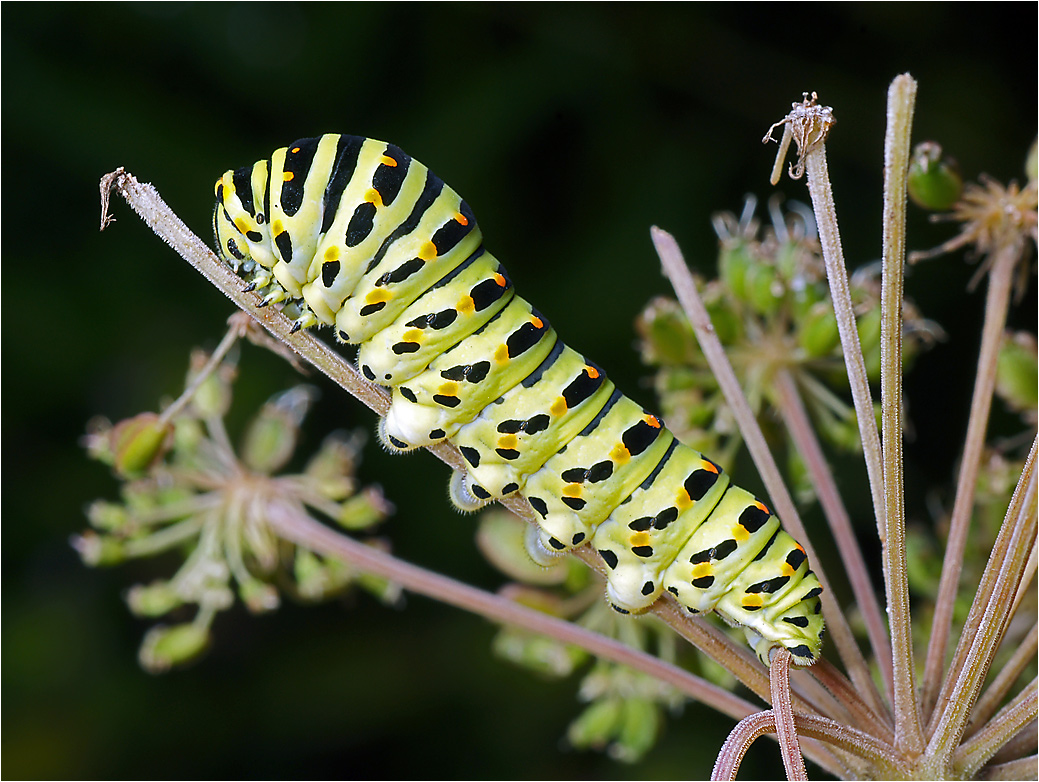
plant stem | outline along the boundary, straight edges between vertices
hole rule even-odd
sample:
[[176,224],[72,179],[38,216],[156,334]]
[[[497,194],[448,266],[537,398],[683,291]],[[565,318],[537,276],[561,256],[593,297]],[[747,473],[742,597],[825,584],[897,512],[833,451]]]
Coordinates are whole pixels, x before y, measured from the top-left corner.
[[735,417],[753,460],[785,526],[803,545],[824,590],[821,596],[825,617],[838,652],[859,692],[868,698],[875,711],[882,712],[884,708],[874,685],[865,661],[829,584],[822,562],[814,550],[775,462],[714,329],[680,249],[671,235],[654,226],[650,232],[663,267],[696,334],[702,351]]
[[891,649],[886,624],[861,551],[851,525],[850,516],[844,504],[818,439],[813,430],[795,381],[788,370],[780,370],[775,375],[776,402],[786,427],[804,461],[825,516],[835,540],[870,639],[874,655],[890,696],[892,684]]
[[967,430],[936,603],[933,625],[928,645],[921,700],[926,713],[930,713],[940,686],[954,606],[970,525],[970,521],[995,383],[998,354],[1004,331],[1015,269],[1020,257],[1020,246],[1003,246],[996,251],[990,272],[978,365]]
[[273,498],[265,505],[265,518],[281,537],[309,549],[340,559],[365,572],[388,579],[411,591],[480,615],[494,622],[517,627],[582,647],[598,657],[635,668],[674,686],[689,697],[700,700],[737,719],[755,711],[753,705],[721,688],[656,657],[626,645],[617,640],[588,630],[572,622],[552,616],[399,559],[332,530],[307,515],[300,506]]
[[1035,661],[1037,649],[1039,649],[1039,625],[1033,624],[1027,636],[1018,647],[1010,659],[1000,670],[996,677],[978,701],[971,716],[971,725],[979,726],[986,722],[1002,701],[1016,680],[1029,664]]
[[791,655],[786,649],[780,649],[771,660],[770,669],[770,682],[772,709],[782,757],[788,780],[807,780],[807,775],[798,740],[790,698],[790,686],[789,677]]
[[1035,720],[1037,715],[1037,682],[1034,678],[1013,700],[1004,707],[988,725],[959,747],[955,754],[954,767],[958,777],[969,778],[1031,720]]
[[883,262],[881,300],[881,365],[884,503],[883,567],[891,636],[896,748],[911,756],[918,755],[923,748],[924,740],[916,694],[905,541],[904,491],[903,480],[902,320],[905,254],[905,218],[911,130],[917,83],[906,73],[893,79],[888,94],[884,173]]
[[[953,683],[951,674],[945,685],[950,697],[939,701],[946,704],[944,710],[936,713],[937,720],[927,750],[927,755],[935,760],[935,769],[947,769],[964,733],[969,716],[988,671],[991,659],[1011,618],[1006,609],[1015,593],[1036,534],[1036,481],[1032,471],[1022,493],[1020,483],[1000,534],[1000,539],[1009,530],[1004,554],[995,551],[990,559],[969,618],[976,618],[977,629],[964,637],[961,646],[969,646]],[[987,729],[983,728],[975,735],[975,739]]]

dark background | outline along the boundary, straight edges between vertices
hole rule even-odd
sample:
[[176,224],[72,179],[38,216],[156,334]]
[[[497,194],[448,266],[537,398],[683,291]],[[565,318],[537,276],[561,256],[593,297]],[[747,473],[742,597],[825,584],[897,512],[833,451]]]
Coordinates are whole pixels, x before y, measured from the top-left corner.
[[[661,744],[635,768],[564,748],[560,739],[577,709],[574,680],[550,683],[495,659],[488,648],[494,629],[479,619],[413,596],[399,612],[361,596],[348,606],[286,607],[257,619],[237,609],[217,620],[214,651],[191,669],[153,678],[136,667],[136,648],[147,624],[131,618],[119,596],[131,583],[169,572],[144,566],[95,572],[82,567],[66,540],[86,525],[81,509],[94,497],[114,498],[116,485],[103,467],[87,461],[76,441],[91,416],[125,417],[178,392],[191,346],[216,344],[231,306],[117,202],[115,226],[99,235],[97,179],[120,164],[157,187],[188,224],[208,238],[213,181],[225,169],[247,164],[300,136],[341,131],[391,140],[438,173],[473,206],[490,247],[568,342],[597,360],[638,400],[653,405],[633,343],[632,319],[651,296],[667,292],[648,238],[651,223],[673,231],[698,269],[712,270],[716,245],[708,215],[740,208],[747,191],[766,198],[774,147],[762,147],[760,137],[807,89],[835,108],[838,123],[827,149],[846,255],[852,267],[879,257],[884,100],[891,77],[908,70],[920,81],[914,137],[940,140],[969,177],[1022,178],[1023,159],[1036,131],[1035,3],[1023,4],[415,5],[3,4],[3,254],[3,725],[4,777],[705,777],[731,722],[693,704],[669,724]],[[963,294],[972,270],[959,257],[913,269],[907,291],[948,330],[951,340],[923,358],[907,387],[918,439],[908,447],[909,513],[926,520],[925,492],[948,482],[965,425],[983,296]],[[472,521],[448,510],[445,468],[426,455],[394,460],[371,445],[361,470],[364,481],[381,483],[400,510],[386,529],[400,555],[489,589],[501,582],[472,545]],[[297,379],[279,360],[249,349],[236,394],[245,412]],[[304,453],[330,428],[374,425],[361,405],[317,379],[323,393]],[[912,211],[910,247],[931,247],[952,233]],[[764,742],[748,758],[747,778],[779,774],[774,746]],[[849,493],[862,497],[860,468],[843,479]],[[802,184],[787,181],[779,189],[807,201]],[[1016,319],[1034,328],[1034,299]],[[865,505],[852,513],[865,531],[871,526]]]

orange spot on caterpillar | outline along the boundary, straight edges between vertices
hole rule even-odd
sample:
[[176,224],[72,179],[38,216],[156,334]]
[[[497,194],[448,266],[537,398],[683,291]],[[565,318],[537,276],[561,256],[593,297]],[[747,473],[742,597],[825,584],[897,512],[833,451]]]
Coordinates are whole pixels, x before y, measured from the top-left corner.
[[758,509],[769,515],[772,515],[770,509],[758,500],[756,498],[753,503]]
[[585,371],[589,378],[594,379],[598,378],[600,375],[599,371],[594,368],[590,366],[586,366]]
[[366,202],[374,204],[377,208],[383,206],[383,201],[380,192],[374,188],[370,188],[365,194],[364,199]]
[[532,315],[530,321],[536,328],[540,329],[544,327],[544,324],[542,320],[536,316]]
[[713,463],[705,459],[701,459],[701,469],[711,472],[715,474],[719,474],[719,468]]
[[456,213],[454,217],[455,221],[461,225],[466,227],[468,224],[468,219],[464,215],[460,213]]
[[517,449],[518,443],[518,438],[516,434],[507,434],[498,438],[498,447],[503,449],[512,450]]
[[651,544],[651,538],[648,532],[644,531],[636,532],[630,536],[629,541],[631,547],[645,546]]
[[496,272],[494,275],[495,282],[502,288],[506,287],[507,282],[504,276]]
[[680,510],[684,510],[692,506],[693,502],[690,496],[686,490],[682,487],[677,494],[675,504]]
[[428,261],[437,257],[437,249],[435,245],[432,241],[426,241],[420,249],[418,253],[419,258],[424,261]]
[[654,428],[658,429],[662,428],[662,424],[659,418],[653,415],[649,414],[645,416],[644,415],[643,419],[645,423]]
[[609,453],[610,459],[618,465],[622,465],[628,462],[631,457],[631,453],[623,443],[616,443]]
[[564,486],[562,492],[563,496],[574,498],[579,498],[582,493],[582,486],[578,483],[569,483]]
[[296,154],[300,152],[301,148],[299,146],[295,146],[297,147],[292,148],[291,152],[292,154]]
[[288,171],[283,171],[283,181],[288,182],[292,181],[294,178],[294,172]]
[[382,155],[380,158],[380,164],[389,167],[397,167],[398,164],[396,160],[386,155]]

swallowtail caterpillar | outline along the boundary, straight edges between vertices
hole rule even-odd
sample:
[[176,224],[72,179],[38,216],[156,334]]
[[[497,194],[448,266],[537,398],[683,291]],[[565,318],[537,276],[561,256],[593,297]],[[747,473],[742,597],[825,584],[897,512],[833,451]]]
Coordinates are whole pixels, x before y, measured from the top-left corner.
[[765,505],[739,487],[709,458],[680,443],[656,417],[618,391],[599,367],[562,343],[543,315],[515,293],[504,267],[485,248],[470,207],[435,174],[391,144],[355,136],[329,134],[297,141],[250,166],[228,171],[217,181],[214,227],[218,252],[269,302],[282,302],[297,328],[331,325],[339,341],[358,345],[357,364],[367,379],[392,389],[392,404],[378,431],[388,448],[403,451],[448,439],[460,449],[469,469],[452,480],[451,496],[457,507],[470,511],[513,492],[522,492],[537,513],[539,525],[528,538],[532,556],[540,562],[583,544],[594,546],[608,567],[607,600],[620,612],[646,611],[666,590],[691,613],[713,611],[740,628],[766,666],[774,649],[789,648],[795,665],[810,666],[819,655],[823,629],[817,580],[802,549]]

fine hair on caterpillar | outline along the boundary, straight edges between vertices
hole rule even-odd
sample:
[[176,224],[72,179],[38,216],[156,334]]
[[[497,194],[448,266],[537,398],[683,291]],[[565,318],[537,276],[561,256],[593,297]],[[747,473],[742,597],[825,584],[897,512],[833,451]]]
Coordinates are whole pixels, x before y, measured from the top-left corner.
[[564,344],[544,316],[516,293],[505,269],[485,247],[470,207],[435,174],[391,144],[355,136],[329,134],[297,141],[250,166],[228,171],[217,181],[214,227],[218,252],[268,303],[281,302],[297,328],[330,325],[341,342],[358,345],[357,364],[368,380],[391,388],[392,403],[379,425],[379,438],[389,450],[406,451],[447,439],[459,448],[468,470],[451,478],[451,499],[461,510],[470,511],[517,491],[527,498],[537,515],[538,526],[527,538],[532,557],[541,562],[587,543],[600,553],[608,569],[607,598],[620,613],[645,612],[666,590],[691,613],[713,611],[740,628],[766,666],[775,648],[788,648],[795,665],[811,665],[819,656],[823,629],[818,582],[803,551],[764,504],[739,487],[712,460],[679,442],[656,417],[621,393],[598,366]]

